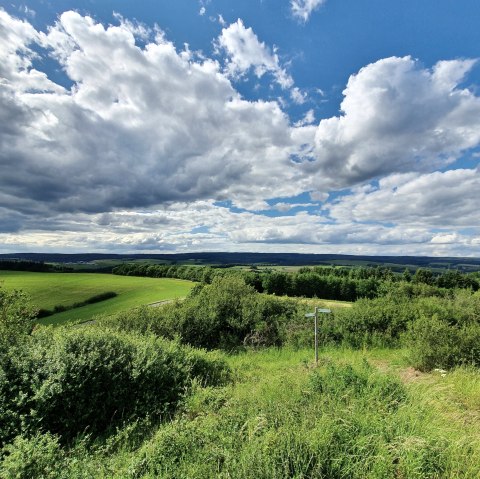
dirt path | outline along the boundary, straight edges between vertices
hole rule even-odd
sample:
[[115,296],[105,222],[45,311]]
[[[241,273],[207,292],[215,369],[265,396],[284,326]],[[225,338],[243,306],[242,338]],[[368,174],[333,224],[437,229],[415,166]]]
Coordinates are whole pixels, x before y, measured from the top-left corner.
[[168,300],[164,300],[150,303],[146,306],[153,307],[157,307],[161,306],[165,304],[171,303],[175,301],[174,299],[170,299]]

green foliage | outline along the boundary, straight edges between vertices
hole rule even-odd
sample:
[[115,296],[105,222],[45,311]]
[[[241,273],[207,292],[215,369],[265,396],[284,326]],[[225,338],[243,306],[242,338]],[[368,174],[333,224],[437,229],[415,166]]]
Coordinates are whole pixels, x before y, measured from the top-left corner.
[[424,370],[430,370],[436,368],[448,369],[460,365],[467,365],[480,366],[480,293],[471,294],[465,291],[459,291],[451,298],[423,298],[417,301],[417,319],[409,325],[409,329],[406,340],[412,352],[412,361],[415,366]]
[[414,320],[416,314],[413,302],[402,298],[383,297],[370,300],[359,300],[353,304],[352,308],[336,310],[331,321],[322,323],[321,336],[324,342],[330,342],[341,343],[358,348],[365,346],[393,346],[398,344],[401,334],[406,331],[408,324]]
[[4,479],[51,479],[58,478],[59,474],[59,466],[64,459],[64,454],[59,443],[58,438],[48,433],[44,434],[37,434],[29,438],[22,436],[17,436],[12,444],[7,445],[3,451],[4,458],[0,465],[0,476]]
[[324,371],[315,371],[310,378],[310,383],[312,390],[335,398],[336,401],[343,401],[348,402],[355,398],[361,398],[367,402],[372,400],[385,406],[389,409],[396,408],[406,400],[407,394],[405,387],[399,380],[387,375],[380,373],[367,362],[365,360],[360,367],[355,368],[350,364],[342,364],[328,363]]
[[228,275],[222,278],[215,278],[212,284],[195,287],[188,298],[182,302],[166,305],[159,308],[142,309],[135,312],[122,313],[114,317],[102,319],[102,323],[109,327],[131,331],[148,332],[169,338],[180,336],[182,341],[191,345],[208,349],[219,348],[228,350],[245,346],[261,346],[280,345],[283,341],[284,326],[296,313],[297,306],[294,302],[256,293],[254,288],[246,283],[242,278],[235,275]]
[[[480,475],[480,467],[477,460],[480,444],[474,437],[477,432],[472,424],[473,435],[465,432],[463,423],[454,421],[447,415],[443,419],[432,406],[432,398],[446,387],[442,384],[425,398],[414,388],[404,385],[394,376],[380,372],[358,352],[333,350],[320,356],[320,365],[314,369],[305,362],[307,352],[275,349],[235,355],[228,358],[238,380],[220,388],[195,386],[195,391],[173,418],[146,429],[136,421],[92,446],[85,447],[84,441],[62,447],[54,435],[21,436],[5,448],[3,460],[0,464],[0,477],[54,477],[60,479],[114,478],[129,479],[211,478],[260,479],[281,478],[376,479],[472,478]],[[434,385],[429,380],[428,391]]]
[[398,282],[406,283],[400,288],[411,296],[444,295],[446,289],[462,288],[479,290],[480,282],[474,274],[463,274],[457,271],[447,271],[442,274],[435,274],[430,270],[419,268],[413,277],[407,268],[402,275],[395,275],[391,269],[384,267],[368,268],[358,267],[354,268],[336,267],[302,267],[296,272],[284,272],[276,270],[265,270],[261,272],[256,269],[248,271],[206,267],[190,266],[155,265],[143,263],[126,263],[113,268],[113,274],[158,277],[172,277],[207,283],[212,283],[215,278],[223,278],[234,275],[241,278],[258,292],[263,292],[280,296],[284,295],[350,301],[354,301],[360,298],[372,298],[383,296],[397,287]]
[[34,326],[33,319],[36,315],[35,309],[30,305],[28,296],[24,293],[18,290],[8,291],[0,287],[0,354],[2,349],[13,344],[21,337],[30,334]]
[[310,376],[297,370],[291,373],[308,378],[306,383],[294,383],[291,375],[276,382],[269,377],[270,388],[266,390],[266,380],[262,381],[259,391],[251,390],[253,382],[238,386],[236,395],[223,391],[217,393],[222,402],[213,400],[210,393],[202,395],[203,404],[194,403],[193,409],[187,409],[187,415],[164,427],[136,453],[130,467],[131,477],[144,478],[256,478],[264,479],[285,477],[300,478],[347,478],[369,479],[447,477],[447,443],[429,429],[429,414],[410,403],[406,389],[397,379],[380,373],[366,363],[359,365],[331,362],[327,368],[314,371]]
[[86,432],[96,435],[117,424],[135,417],[150,416],[157,417],[172,410],[184,394],[193,378],[203,383],[214,384],[221,382],[229,376],[224,362],[216,354],[211,361],[209,354],[191,349],[162,339],[93,328],[83,328],[70,330],[46,330],[37,332],[30,341],[11,351],[0,374],[0,411],[4,420],[0,434],[0,441],[4,442],[20,432],[33,433],[37,431],[48,431],[59,435],[66,441]]
[[[37,320],[41,324],[64,324],[72,321],[89,320],[96,314],[111,314],[154,302],[173,299],[179,297],[186,297],[194,283],[173,279],[161,279],[126,277],[95,273],[44,273],[5,271],[0,273],[0,279],[3,283],[5,290],[12,291],[16,289],[21,289],[29,295],[33,304],[40,309],[53,310],[56,306],[58,311],[63,307],[68,310]],[[80,308],[69,309],[73,304],[86,302],[88,299],[109,291],[117,294],[109,300],[86,305]]]
[[[392,292],[383,297],[370,300],[364,299],[356,301],[351,308],[335,309],[332,314],[319,316],[319,344],[340,344],[355,348],[370,347],[393,347],[404,344],[412,349],[412,362],[421,369],[448,368],[466,364],[480,366],[480,293],[473,293],[467,290],[458,290],[444,297],[413,297]],[[301,320],[303,315],[299,314],[294,321],[288,323],[286,329],[286,343],[296,347],[304,347],[312,344],[311,324]]]
[[44,272],[61,272],[72,271],[72,268],[65,265],[56,265],[45,263],[42,261],[16,260],[10,260],[0,259],[0,270],[21,271]]
[[116,297],[118,293],[112,292],[105,292],[93,296],[85,300],[86,301],[76,302],[71,305],[55,305],[53,310],[40,309],[37,314],[37,318],[41,318],[53,315],[54,314],[85,306],[90,304],[94,304],[103,301]]
[[480,322],[475,322],[460,324],[450,324],[435,315],[430,317],[423,317],[412,324],[408,335],[413,364],[418,368],[427,371],[436,368],[448,369],[460,365],[470,365],[480,367]]

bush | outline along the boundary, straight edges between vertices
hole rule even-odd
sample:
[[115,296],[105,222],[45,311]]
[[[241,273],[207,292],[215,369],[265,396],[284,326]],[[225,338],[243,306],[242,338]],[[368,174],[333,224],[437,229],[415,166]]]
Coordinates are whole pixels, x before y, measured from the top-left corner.
[[71,305],[55,305],[52,310],[44,309],[39,309],[36,318],[42,318],[50,316],[54,314],[63,312],[85,306],[90,304],[94,304],[100,302],[116,297],[118,293],[110,291],[98,294],[89,298],[84,301],[76,302]]
[[148,332],[171,339],[179,336],[182,342],[198,347],[210,349],[219,348],[229,350],[245,346],[269,346],[282,344],[285,338],[284,330],[287,323],[297,312],[296,302],[259,294],[239,276],[228,275],[223,278],[215,278],[211,285],[197,285],[185,301],[165,305],[160,308],[144,308],[133,311],[121,313],[113,317],[102,319],[101,323],[110,328],[144,333]]
[[347,345],[356,348],[367,346],[394,346],[398,344],[401,336],[407,329],[409,323],[415,319],[416,312],[412,301],[401,298],[384,297],[371,300],[362,299],[353,304],[351,308],[344,308],[335,310],[333,315],[320,322],[319,329],[320,341],[325,344],[331,343]]
[[183,396],[193,377],[206,384],[219,384],[228,377],[228,368],[217,354],[211,359],[208,353],[183,347],[177,343],[153,337],[149,337],[93,328],[44,330],[34,335],[30,341],[13,352],[0,371],[0,411],[5,419],[0,432],[0,441],[4,443],[20,432],[33,434],[40,430],[57,434],[67,441],[84,432],[98,434],[117,424],[134,417],[157,416],[170,412]]
[[450,324],[446,321],[439,319],[436,314],[430,317],[424,316],[412,324],[407,336],[411,352],[412,363],[419,369],[428,371],[437,368],[450,368],[460,365],[467,365],[480,366],[480,324],[474,322],[462,324]]
[[19,436],[16,437],[12,444],[5,447],[3,451],[4,458],[0,465],[0,476],[4,479],[45,479],[58,477],[59,464],[64,458],[64,454],[58,442],[58,438],[47,433],[48,434],[37,434],[30,438]]
[[4,348],[14,344],[20,338],[30,334],[34,326],[33,319],[36,315],[35,309],[30,305],[28,296],[24,293],[16,290],[12,291],[7,291],[0,287],[0,352]]

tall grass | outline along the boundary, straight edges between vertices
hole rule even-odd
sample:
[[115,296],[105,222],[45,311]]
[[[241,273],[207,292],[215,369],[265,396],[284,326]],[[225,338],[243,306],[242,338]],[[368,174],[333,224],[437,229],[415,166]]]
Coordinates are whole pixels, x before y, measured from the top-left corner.
[[[59,449],[53,438],[40,443],[38,438],[14,444],[6,461],[12,471],[12,462],[34,446],[46,448],[46,455],[55,459],[54,475],[44,477],[153,478],[330,478],[394,479],[403,478],[475,478],[480,476],[480,440],[477,428],[465,428],[461,420],[438,407],[442,398],[453,403],[464,393],[465,407],[475,407],[474,396],[478,391],[475,387],[463,390],[460,384],[477,373],[465,369],[449,373],[446,378],[439,375],[423,375],[418,383],[403,383],[397,375],[380,371],[374,364],[388,355],[378,352],[363,354],[359,351],[329,350],[320,355],[320,365],[316,369],[311,362],[311,352],[305,350],[272,349],[230,356],[229,362],[233,371],[232,382],[224,387],[204,387],[199,383],[172,421],[142,430],[139,424],[122,430],[108,441],[89,448],[80,442],[67,453]],[[455,395],[450,398],[451,388],[445,389],[445,380],[454,385]],[[0,471],[7,477],[29,477],[8,475],[5,464]]]

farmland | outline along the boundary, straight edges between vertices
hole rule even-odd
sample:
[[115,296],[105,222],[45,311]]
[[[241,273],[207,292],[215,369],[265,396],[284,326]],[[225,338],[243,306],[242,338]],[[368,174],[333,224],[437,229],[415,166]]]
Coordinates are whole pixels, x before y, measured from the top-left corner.
[[40,273],[30,272],[0,271],[0,280],[7,290],[19,289],[25,291],[30,297],[32,302],[36,307],[50,310],[59,305],[67,307],[77,302],[84,301],[96,295],[111,291],[117,293],[116,297],[100,302],[58,313],[40,320],[44,324],[59,324],[74,321],[90,319],[93,315],[114,313],[124,310],[155,302],[185,297],[193,285],[190,281],[175,279],[162,279],[131,277],[124,277],[107,274],[85,273]]

